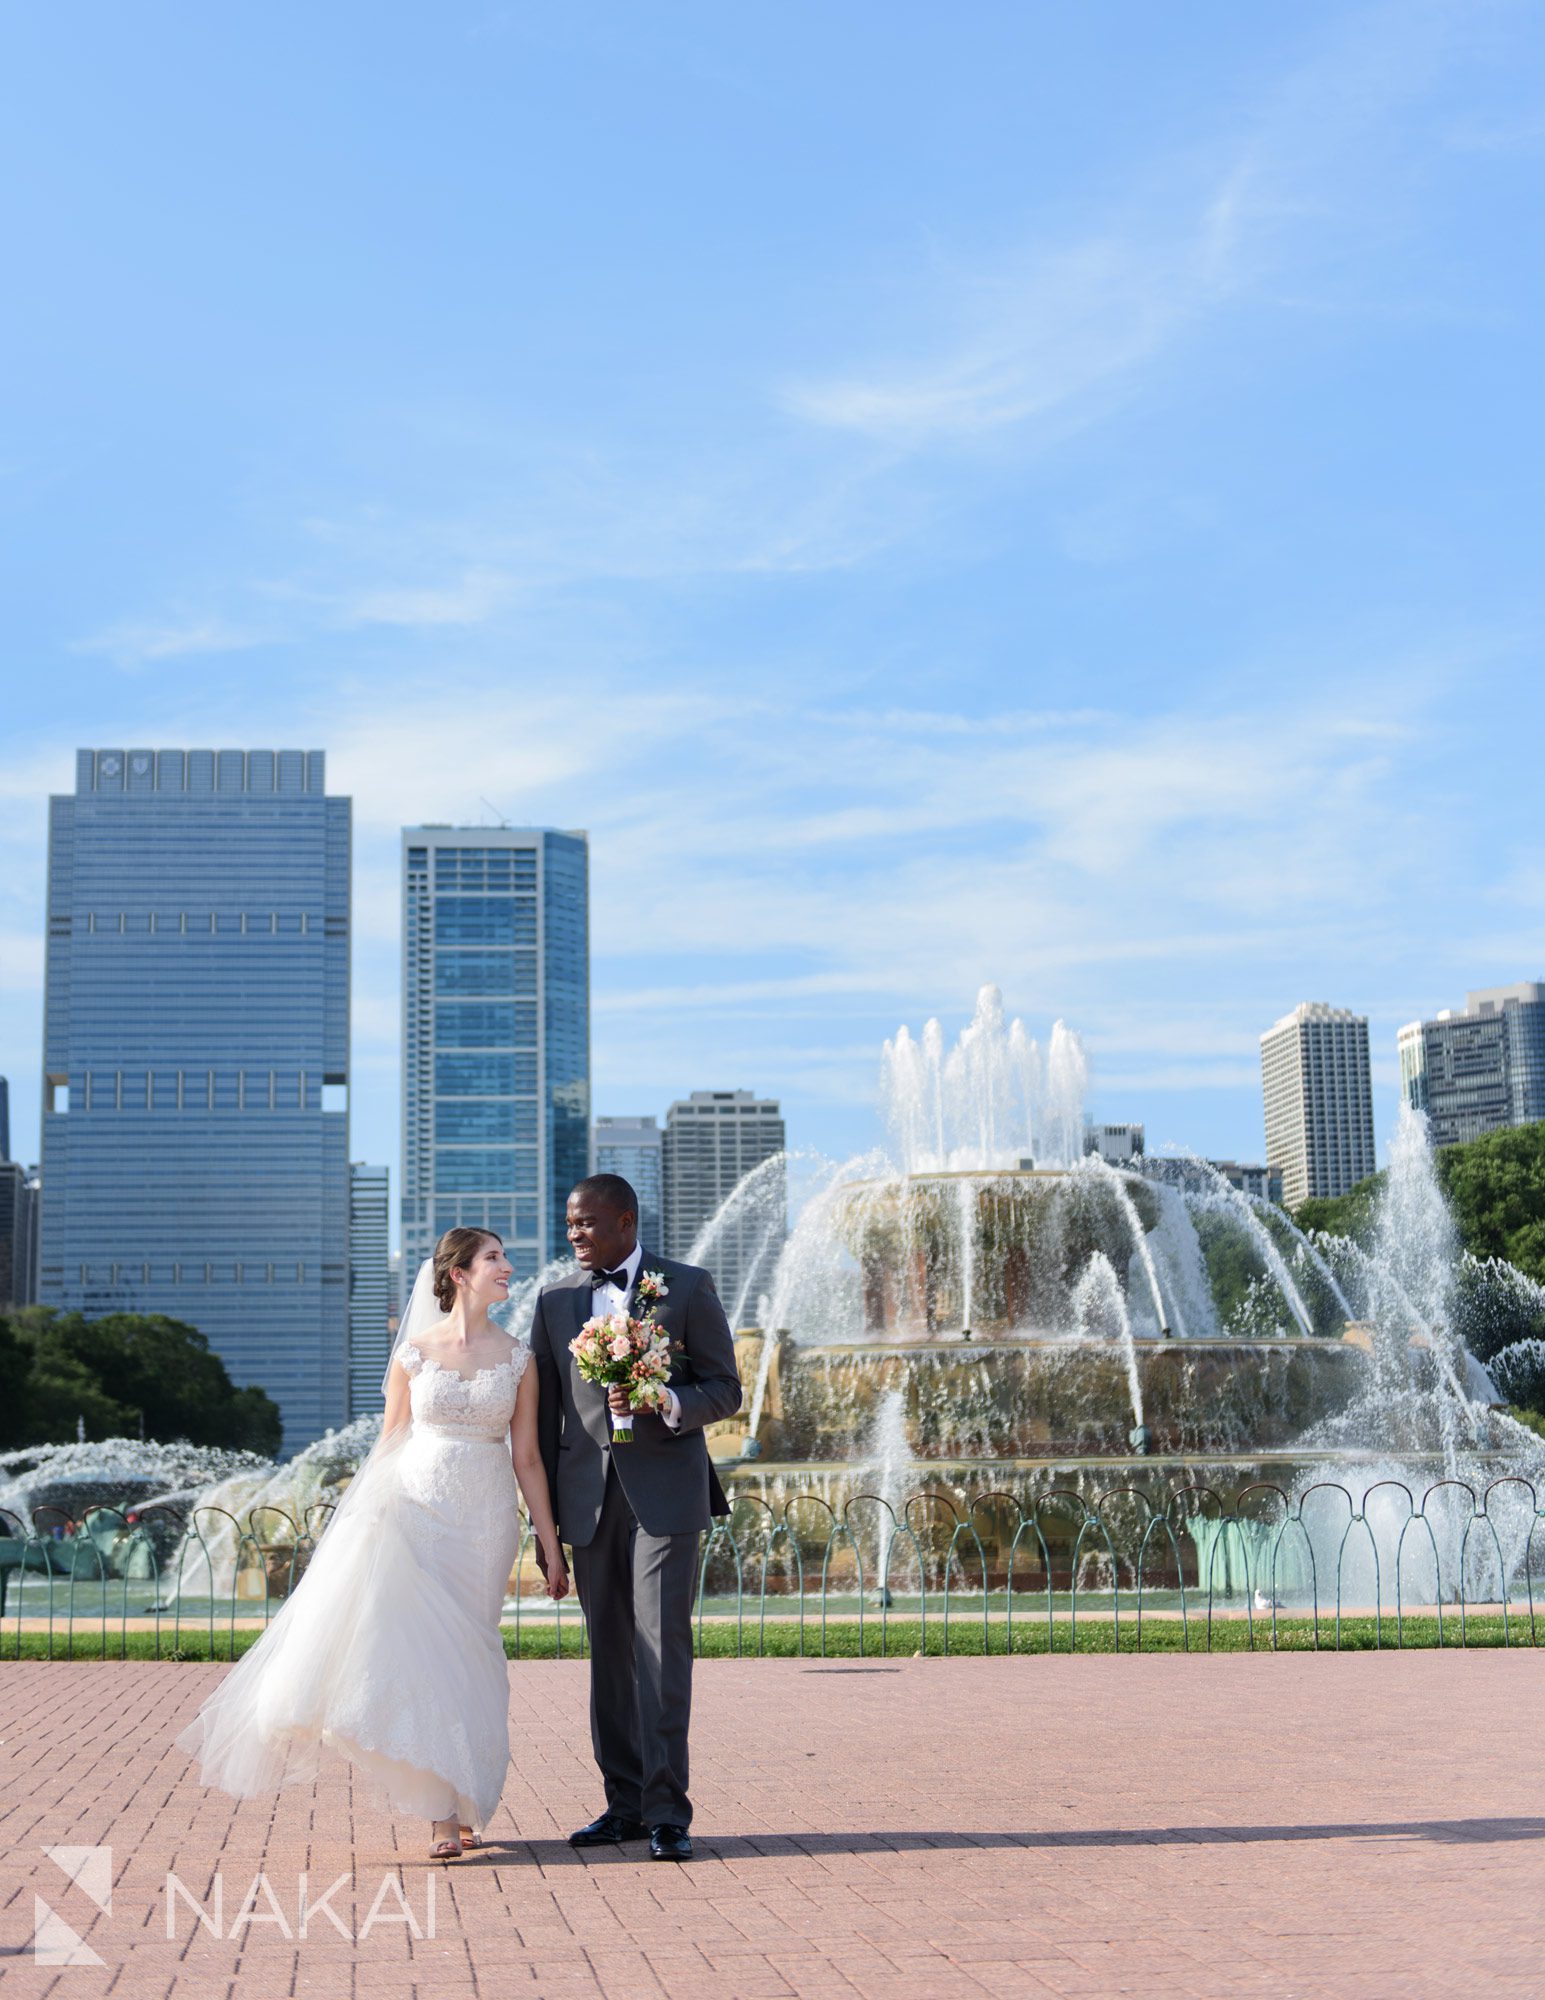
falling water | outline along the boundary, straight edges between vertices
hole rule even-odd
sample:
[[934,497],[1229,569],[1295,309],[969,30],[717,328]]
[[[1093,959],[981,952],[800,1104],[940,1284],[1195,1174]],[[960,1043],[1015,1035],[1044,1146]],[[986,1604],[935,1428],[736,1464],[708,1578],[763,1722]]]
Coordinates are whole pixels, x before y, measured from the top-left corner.
[[1192,1197],[1201,1206],[1237,1215],[1242,1221],[1303,1334],[1313,1336],[1312,1321],[1276,1241],[1261,1220],[1250,1200],[1209,1163],[1192,1156],[1195,1166],[1207,1184],[1205,1190]]
[[1169,1300],[1172,1330],[1179,1338],[1215,1336],[1218,1331],[1218,1319],[1207,1268],[1183,1190],[1163,1180],[1155,1179],[1146,1182],[1148,1193],[1158,1208],[1158,1221],[1148,1240],[1157,1266],[1162,1270],[1164,1295]]
[[760,1294],[774,1279],[775,1265],[788,1232],[788,1154],[779,1151],[748,1172],[699,1231],[684,1261],[714,1269],[732,1261],[740,1276],[733,1294],[726,1294],[724,1303],[733,1328],[755,1324],[760,1318]]
[[[1135,1253],[1142,1264],[1151,1296],[1157,1329],[1161,1337],[1167,1337],[1171,1331],[1160,1289],[1157,1271],[1144,1229],[1124,1176],[1098,1155],[1093,1153],[1084,1161],[1084,1170],[1094,1174],[1110,1187],[1129,1229]],[[1182,1323],[1176,1329],[1183,1337],[1185,1329]]]
[[1117,1342],[1123,1348],[1134,1427],[1144,1426],[1143,1401],[1134,1340],[1125,1297],[1115,1271],[1103,1252],[1095,1251],[1089,1258],[1073,1290],[1071,1302],[1078,1330],[1087,1338]]
[[960,1287],[962,1329],[970,1329],[973,1323],[973,1309],[977,1215],[975,1183],[964,1179],[958,1183]]
[[1443,1392],[1436,1401],[1443,1449],[1453,1477],[1457,1472],[1456,1454],[1462,1439],[1472,1441],[1476,1431],[1470,1399],[1462,1382],[1466,1359],[1454,1328],[1455,1278],[1458,1248],[1457,1231],[1437,1183],[1424,1115],[1404,1104],[1391,1146],[1372,1250],[1369,1315],[1385,1346],[1397,1341],[1403,1348],[1413,1334],[1423,1341],[1435,1360]]
[[1261,1215],[1270,1216],[1278,1227],[1286,1227],[1300,1247],[1300,1254],[1307,1258],[1319,1276],[1325,1281],[1344,1319],[1350,1321],[1356,1316],[1330,1264],[1308,1235],[1297,1226],[1286,1211],[1256,1196],[1248,1196],[1251,1206]]
[[36,1445],[0,1453],[0,1508],[28,1523],[33,1508],[63,1492],[72,1517],[81,1505],[72,1492],[88,1495],[87,1506],[100,1499],[133,1499],[139,1507],[182,1502],[219,1480],[234,1476],[267,1477],[274,1469],[272,1460],[241,1450],[120,1438],[94,1441]]
[[912,1454],[906,1427],[906,1399],[904,1393],[894,1389],[881,1396],[871,1427],[865,1461],[871,1474],[875,1491],[886,1504],[879,1512],[879,1563],[877,1573],[883,1583],[888,1580],[890,1555],[895,1531],[895,1520],[900,1520],[912,1479]]

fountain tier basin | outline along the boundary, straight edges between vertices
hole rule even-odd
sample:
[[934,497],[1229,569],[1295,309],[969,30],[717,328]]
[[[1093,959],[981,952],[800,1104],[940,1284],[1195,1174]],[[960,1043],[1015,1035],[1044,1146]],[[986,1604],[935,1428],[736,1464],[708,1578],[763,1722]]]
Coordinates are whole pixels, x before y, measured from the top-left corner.
[[[835,1218],[836,1232],[859,1266],[864,1333],[901,1340],[956,1335],[963,1329],[992,1336],[1048,1326],[1071,1331],[1070,1302],[1079,1277],[1097,1253],[1119,1274],[1145,1255],[1144,1237],[1158,1222],[1157,1195],[1136,1176],[1028,1169],[925,1172],[850,1184],[843,1189]],[[1158,1331],[1167,1324],[1156,1285],[1150,1302]]]
[[[747,1384],[765,1377],[756,1439],[762,1459],[824,1464],[864,1460],[882,1404],[898,1398],[907,1451],[915,1460],[1062,1460],[1129,1456],[1133,1447],[1128,1355],[1105,1340],[1063,1339],[804,1345],[777,1338],[769,1356],[764,1334],[749,1330],[736,1338],[740,1365]],[[1131,1344],[1149,1450],[1160,1455],[1208,1455],[1286,1450],[1311,1426],[1345,1410],[1365,1387],[1369,1357],[1352,1342],[1286,1338],[1261,1341],[1235,1339],[1135,1340]],[[732,1456],[740,1447],[733,1423],[715,1443]]]

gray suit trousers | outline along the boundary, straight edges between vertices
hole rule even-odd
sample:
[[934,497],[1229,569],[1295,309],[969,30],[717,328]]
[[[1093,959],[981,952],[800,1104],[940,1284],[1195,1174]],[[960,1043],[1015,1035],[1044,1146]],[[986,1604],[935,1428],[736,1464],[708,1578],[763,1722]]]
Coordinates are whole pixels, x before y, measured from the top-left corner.
[[689,1827],[692,1815],[688,1792],[688,1743],[693,1655],[692,1612],[699,1538],[697,1532],[655,1537],[641,1529],[609,1463],[602,1509],[594,1539],[572,1550],[576,1588],[587,1621],[591,1650],[591,1724],[594,1755],[603,1776],[608,1811],[648,1824]]

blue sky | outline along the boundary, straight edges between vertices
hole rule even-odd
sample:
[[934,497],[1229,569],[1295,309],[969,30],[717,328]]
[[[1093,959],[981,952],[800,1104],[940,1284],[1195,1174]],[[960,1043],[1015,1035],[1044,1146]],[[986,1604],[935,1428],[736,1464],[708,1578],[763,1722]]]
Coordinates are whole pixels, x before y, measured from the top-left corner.
[[1545,42],[1529,5],[885,5],[279,6],[85,5],[8,9],[0,26],[0,238],[10,297],[0,325],[0,575],[7,621],[0,765],[0,1051],[21,1152],[36,1131],[45,795],[69,788],[77,743],[321,745],[357,812],[354,1156],[396,1161],[396,829],[404,820],[508,817],[593,832],[596,1109],[657,1110],[687,1088],[745,1086],[783,1097],[793,1141],[843,1153],[872,1142],[879,1040],[936,1012],[953,1032],[988,978],[1039,1035],[1061,1014],[1086,1035],[1099,1115],[1145,1119],[1151,1142],[1259,1157],[1258,1032],[1303,997],[1370,1013],[1381,1134],[1394,1120],[1394,1029],[1480,985],[1545,972],[1540,829],[1541,200],[1545,193]]

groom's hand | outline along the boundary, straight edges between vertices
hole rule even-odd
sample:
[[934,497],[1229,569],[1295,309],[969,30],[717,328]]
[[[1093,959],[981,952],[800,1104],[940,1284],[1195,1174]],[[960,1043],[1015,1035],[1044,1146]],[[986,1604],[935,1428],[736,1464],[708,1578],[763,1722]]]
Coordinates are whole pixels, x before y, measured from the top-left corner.
[[558,1601],[565,1597],[569,1590],[569,1575],[560,1545],[549,1555],[544,1549],[542,1565],[548,1593],[551,1599]]
[[627,1389],[615,1384],[610,1386],[608,1393],[608,1405],[611,1412],[616,1415],[627,1415],[632,1411]]

